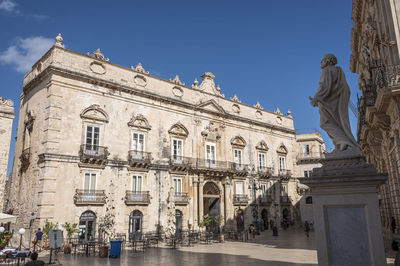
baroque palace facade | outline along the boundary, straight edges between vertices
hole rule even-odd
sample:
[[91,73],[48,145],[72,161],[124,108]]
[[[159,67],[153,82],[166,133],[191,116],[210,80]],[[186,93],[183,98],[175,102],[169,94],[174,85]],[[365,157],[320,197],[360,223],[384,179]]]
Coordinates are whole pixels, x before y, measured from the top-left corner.
[[[351,71],[359,74],[359,87],[362,93],[359,103],[358,137],[362,152],[366,159],[376,167],[379,173],[388,173],[388,179],[385,184],[380,187],[380,205],[384,237],[388,243],[392,238],[392,232],[396,232],[400,226],[400,141],[399,137],[400,127],[400,45],[400,26],[399,22],[400,16],[400,3],[396,0],[353,0],[352,18],[354,22],[351,39]],[[393,220],[393,216],[397,228],[392,230]]]
[[[258,102],[255,106],[243,105],[236,96],[226,99],[214,82],[214,75],[208,71],[203,75],[201,84],[196,79],[192,86],[185,86],[177,76],[171,80],[164,80],[151,75],[139,64],[135,67],[127,68],[110,63],[99,50],[87,55],[64,49],[60,34],[54,46],[39,60],[25,76],[21,98],[13,172],[10,180],[9,201],[5,205],[5,210],[18,216],[17,226],[28,226],[30,212],[36,213],[35,227],[43,225],[46,219],[60,223],[79,222],[82,238],[93,238],[100,226],[111,233],[131,234],[162,229],[167,232],[189,228],[196,229],[204,216],[221,217],[225,230],[242,230],[256,219],[266,228],[271,223],[291,222],[301,219],[297,206],[299,199],[296,176],[300,176],[296,162],[298,154],[292,115],[288,112],[285,116],[278,109],[274,112],[265,111]],[[311,155],[311,145],[321,147],[312,140],[302,153]]]

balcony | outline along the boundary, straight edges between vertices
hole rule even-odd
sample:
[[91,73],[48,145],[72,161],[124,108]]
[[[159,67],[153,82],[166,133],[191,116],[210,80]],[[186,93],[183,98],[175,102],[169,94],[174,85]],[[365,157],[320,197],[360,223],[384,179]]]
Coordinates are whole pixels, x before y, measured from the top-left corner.
[[282,196],[281,195],[280,200],[281,205],[291,205],[291,197],[289,196]]
[[75,205],[104,205],[106,196],[104,190],[96,190],[92,191],[86,190],[81,190],[77,189],[75,194],[74,197],[74,201]]
[[148,205],[150,202],[150,196],[149,191],[126,191],[125,202],[126,205]]
[[91,164],[98,164],[102,165],[106,164],[109,153],[107,147],[100,146],[96,145],[86,144],[82,144],[84,145],[81,145],[79,154],[81,162]]
[[267,178],[272,176],[273,175],[273,171],[272,167],[269,167],[262,166],[258,167],[258,175],[262,178]]
[[272,195],[262,195],[260,198],[260,205],[264,205],[263,206],[272,204],[273,200],[271,196]]
[[249,200],[247,195],[239,194],[234,194],[233,199],[233,204],[236,205],[245,206],[247,205]]
[[205,159],[197,159],[196,162],[195,168],[199,171],[205,172],[207,174],[218,175],[218,174],[222,175],[227,172],[232,172],[233,169],[232,166],[233,163],[226,161],[221,161]]
[[236,175],[237,176],[246,176],[249,171],[249,165],[245,164],[233,163],[231,165],[232,169]]
[[325,158],[325,153],[321,152],[312,152],[310,153],[301,153],[297,155],[297,164],[312,163],[320,163],[321,161],[321,159]]
[[286,178],[284,179],[289,178],[293,175],[292,174],[291,170],[288,170],[283,169],[279,170],[279,174],[278,172],[279,177]]
[[130,150],[128,156],[129,165],[132,167],[139,168],[148,168],[150,165],[152,157],[150,152],[138,151],[134,150]]
[[21,164],[21,170],[24,171],[27,169],[30,163],[30,158],[31,156],[30,152],[30,148],[27,148],[23,150],[19,158],[20,158]]
[[194,162],[193,158],[174,155],[170,157],[170,168],[175,171],[185,171],[192,167],[194,163]]
[[186,205],[190,202],[189,201],[188,193],[184,192],[175,192],[174,197],[175,205]]

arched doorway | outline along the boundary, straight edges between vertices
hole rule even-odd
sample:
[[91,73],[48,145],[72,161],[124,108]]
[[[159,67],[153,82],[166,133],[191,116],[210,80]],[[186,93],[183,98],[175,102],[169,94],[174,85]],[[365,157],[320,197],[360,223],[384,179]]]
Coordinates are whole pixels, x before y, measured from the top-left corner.
[[219,230],[220,224],[217,222],[221,222],[220,215],[220,191],[218,187],[215,183],[211,182],[207,182],[203,187],[203,213],[206,217],[206,214],[212,218],[212,222],[209,228],[207,229],[213,232],[218,232]]
[[138,210],[133,210],[135,211],[131,212],[129,219],[129,238],[132,239],[139,239],[141,238],[142,228],[142,222],[143,214]]
[[179,235],[182,233],[182,227],[183,215],[181,211],[177,209],[175,212],[175,217],[176,221],[175,222],[176,230],[176,234]]
[[269,223],[268,220],[268,211],[265,209],[263,209],[261,213],[262,223],[263,226],[265,230],[268,230]]
[[81,214],[79,222],[79,241],[85,241],[92,240],[95,238],[96,220],[96,216],[94,212],[90,211],[86,211]]
[[282,212],[282,227],[285,229],[289,227],[290,219],[290,213],[288,209],[286,208],[284,208]]

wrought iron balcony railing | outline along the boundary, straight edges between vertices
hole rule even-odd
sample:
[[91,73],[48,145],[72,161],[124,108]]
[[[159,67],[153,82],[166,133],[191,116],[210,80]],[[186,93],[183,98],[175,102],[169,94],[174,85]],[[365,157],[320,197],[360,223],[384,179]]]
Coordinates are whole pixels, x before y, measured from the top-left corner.
[[109,154],[108,149],[107,147],[89,144],[82,144],[80,148],[80,153],[79,151],[80,158],[82,162],[93,163],[104,163],[107,159]]
[[236,205],[247,205],[249,200],[248,196],[243,194],[234,194],[233,199],[233,203]]
[[291,170],[281,169],[280,169],[278,173],[279,176],[284,177],[290,177],[292,176],[292,172]]
[[259,166],[258,169],[258,173],[259,175],[264,177],[267,176],[271,176],[273,175],[273,171],[272,167]]
[[262,205],[271,204],[273,201],[272,196],[267,194],[266,195],[262,195],[260,198],[260,204]]
[[206,159],[197,159],[196,162],[196,168],[198,169],[202,169],[221,170],[232,170],[232,162],[225,161],[221,161]]
[[132,167],[145,168],[150,165],[152,157],[150,152],[139,151],[135,150],[130,150],[128,156],[128,161],[130,166]]
[[148,205],[150,202],[150,196],[149,191],[126,191],[125,201],[126,205]]
[[188,193],[184,192],[175,192],[174,197],[175,204],[188,204],[189,202],[189,200]]
[[393,65],[391,66],[385,66],[372,69],[373,81],[375,87],[377,91],[385,87],[394,86],[399,86],[400,84],[400,65]]
[[193,159],[194,158],[181,156],[173,155],[170,158],[170,163],[171,165],[182,166],[192,166],[194,161]]
[[321,159],[325,157],[325,153],[321,152],[312,152],[310,153],[301,153],[297,155],[297,160],[316,160]]
[[77,189],[75,194],[74,197],[74,203],[77,205],[104,205],[106,196],[104,190],[83,190]]
[[280,203],[283,204],[291,204],[291,197],[289,196],[281,196],[280,199]]

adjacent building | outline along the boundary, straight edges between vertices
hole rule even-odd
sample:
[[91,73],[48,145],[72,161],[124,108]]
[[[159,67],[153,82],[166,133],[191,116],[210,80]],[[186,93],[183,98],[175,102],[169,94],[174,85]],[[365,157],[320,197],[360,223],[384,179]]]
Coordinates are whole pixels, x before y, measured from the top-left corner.
[[5,198],[4,196],[6,184],[7,176],[10,146],[13,120],[15,116],[14,111],[14,105],[11,100],[7,100],[0,96],[0,206],[3,207]]
[[388,181],[380,187],[380,204],[384,236],[387,241],[391,239],[392,227],[392,216],[396,222],[396,232],[400,225],[400,186],[399,182],[400,160],[400,141],[399,137],[400,123],[400,102],[399,98],[400,84],[400,45],[399,27],[400,3],[396,0],[384,0],[378,1],[368,0],[354,0],[352,14],[354,25],[351,38],[351,47],[352,51],[350,68],[352,72],[359,74],[359,88],[362,92],[359,105],[358,137],[362,152],[368,162],[373,163],[380,173],[388,173]]
[[[139,232],[163,230],[167,233],[188,229],[198,229],[199,223],[205,216],[220,217],[226,231],[240,231],[256,220],[265,228],[271,223],[281,224],[294,223],[300,219],[296,206],[299,199],[296,176],[302,176],[297,167],[297,147],[293,119],[290,113],[268,112],[258,103],[252,107],[241,102],[236,95],[228,100],[214,83],[215,77],[210,71],[203,74],[199,83],[196,78],[191,86],[187,86],[176,76],[169,81],[153,76],[139,63],[136,67],[127,68],[112,63],[98,50],[91,54],[81,54],[64,48],[59,34],[54,45],[24,77],[9,203],[6,207],[8,212],[18,216],[17,226],[28,226],[30,212],[36,212],[35,226],[42,226],[46,220],[62,223],[67,222],[79,222],[80,238],[87,239],[94,237],[100,228],[111,234],[132,235]],[[321,149],[318,145],[310,147],[312,151]]]

